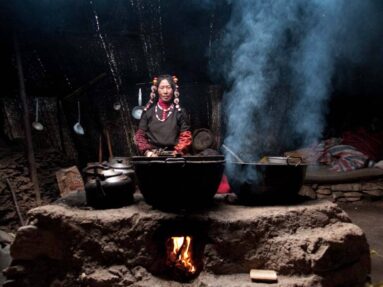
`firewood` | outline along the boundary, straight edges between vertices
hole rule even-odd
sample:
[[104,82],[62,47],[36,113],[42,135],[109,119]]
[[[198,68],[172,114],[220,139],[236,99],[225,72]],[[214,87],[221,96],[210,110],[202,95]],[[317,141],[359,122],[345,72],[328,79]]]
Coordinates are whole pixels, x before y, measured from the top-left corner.
[[15,192],[12,185],[8,179],[6,179],[7,184],[9,189],[10,189],[16,212],[18,216],[20,223],[21,226],[24,226],[25,224],[25,222],[20,211],[20,209],[17,200]]
[[254,281],[274,282],[277,282],[277,275],[276,271],[272,270],[253,269],[251,269],[250,272],[250,278]]

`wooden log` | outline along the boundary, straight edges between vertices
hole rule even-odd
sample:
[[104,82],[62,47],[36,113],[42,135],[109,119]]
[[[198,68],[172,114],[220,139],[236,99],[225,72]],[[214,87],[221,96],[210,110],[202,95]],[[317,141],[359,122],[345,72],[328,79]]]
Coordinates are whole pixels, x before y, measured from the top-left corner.
[[100,164],[102,161],[103,154],[102,151],[102,135],[100,135],[99,138],[99,150],[98,155],[99,159],[98,160]]
[[41,205],[41,197],[39,188],[39,184],[37,176],[37,171],[35,157],[33,147],[31,129],[31,124],[29,116],[29,112],[26,93],[25,88],[24,78],[22,65],[21,56],[16,35],[14,37],[14,42],[16,59],[18,74],[20,90],[20,95],[22,103],[24,116],[24,124],[26,140],[28,161],[29,163],[31,180],[32,180],[34,186],[34,190],[36,197],[36,201],[37,205]]
[[59,137],[60,141],[61,149],[64,155],[67,155],[66,152],[64,137],[63,128],[63,124],[61,116],[62,110],[62,104],[61,100],[57,97],[56,98],[56,107],[57,105],[56,113],[58,125],[59,131]]
[[16,212],[18,216],[21,226],[24,226],[25,224],[25,222],[20,211],[20,209],[17,200],[15,192],[12,186],[12,185],[8,179],[6,179],[7,184],[9,189],[10,189],[12,196],[12,197]]
[[250,272],[250,276],[251,280],[255,281],[270,282],[277,282],[277,275],[276,271],[272,270],[253,269],[251,269]]
[[111,144],[110,137],[108,130],[105,129],[106,138],[107,142],[109,155],[109,159],[112,159],[113,157],[113,153]]
[[77,89],[71,93],[67,95],[66,95],[61,99],[66,100],[74,96],[78,96],[83,93],[92,86],[99,81],[104,78],[108,74],[104,73],[101,73],[96,77]]

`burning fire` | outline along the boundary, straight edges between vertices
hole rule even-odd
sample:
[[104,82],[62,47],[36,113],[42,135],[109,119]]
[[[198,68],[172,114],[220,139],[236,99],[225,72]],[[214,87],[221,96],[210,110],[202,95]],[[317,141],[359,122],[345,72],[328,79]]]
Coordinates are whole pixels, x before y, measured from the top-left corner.
[[171,237],[169,240],[171,244],[172,248],[170,248],[168,255],[168,259],[171,265],[188,272],[192,274],[196,272],[196,268],[193,264],[192,259],[191,242],[192,240],[190,236],[184,236],[180,237]]

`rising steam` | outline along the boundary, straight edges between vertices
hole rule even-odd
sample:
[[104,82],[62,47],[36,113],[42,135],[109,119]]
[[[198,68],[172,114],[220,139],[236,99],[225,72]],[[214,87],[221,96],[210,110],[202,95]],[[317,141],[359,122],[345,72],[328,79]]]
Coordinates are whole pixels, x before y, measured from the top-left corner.
[[327,101],[332,93],[332,81],[337,61],[360,61],[362,53],[366,47],[366,36],[370,27],[365,23],[374,22],[373,5],[371,1],[323,0],[296,0],[292,1],[280,0],[241,0],[232,2],[232,14],[221,40],[215,45],[219,51],[212,68],[213,72],[222,74],[229,87],[224,97],[226,127],[225,144],[247,161],[257,160],[264,155],[277,155],[290,148],[298,148],[312,143],[320,139],[324,127]]

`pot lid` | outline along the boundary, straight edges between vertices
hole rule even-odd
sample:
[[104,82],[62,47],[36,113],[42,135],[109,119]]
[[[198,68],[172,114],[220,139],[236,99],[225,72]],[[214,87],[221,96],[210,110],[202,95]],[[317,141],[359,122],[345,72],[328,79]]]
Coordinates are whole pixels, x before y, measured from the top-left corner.
[[193,136],[193,140],[192,145],[193,149],[197,151],[201,151],[211,147],[213,145],[214,141],[214,134],[208,129],[202,128],[194,131]]

